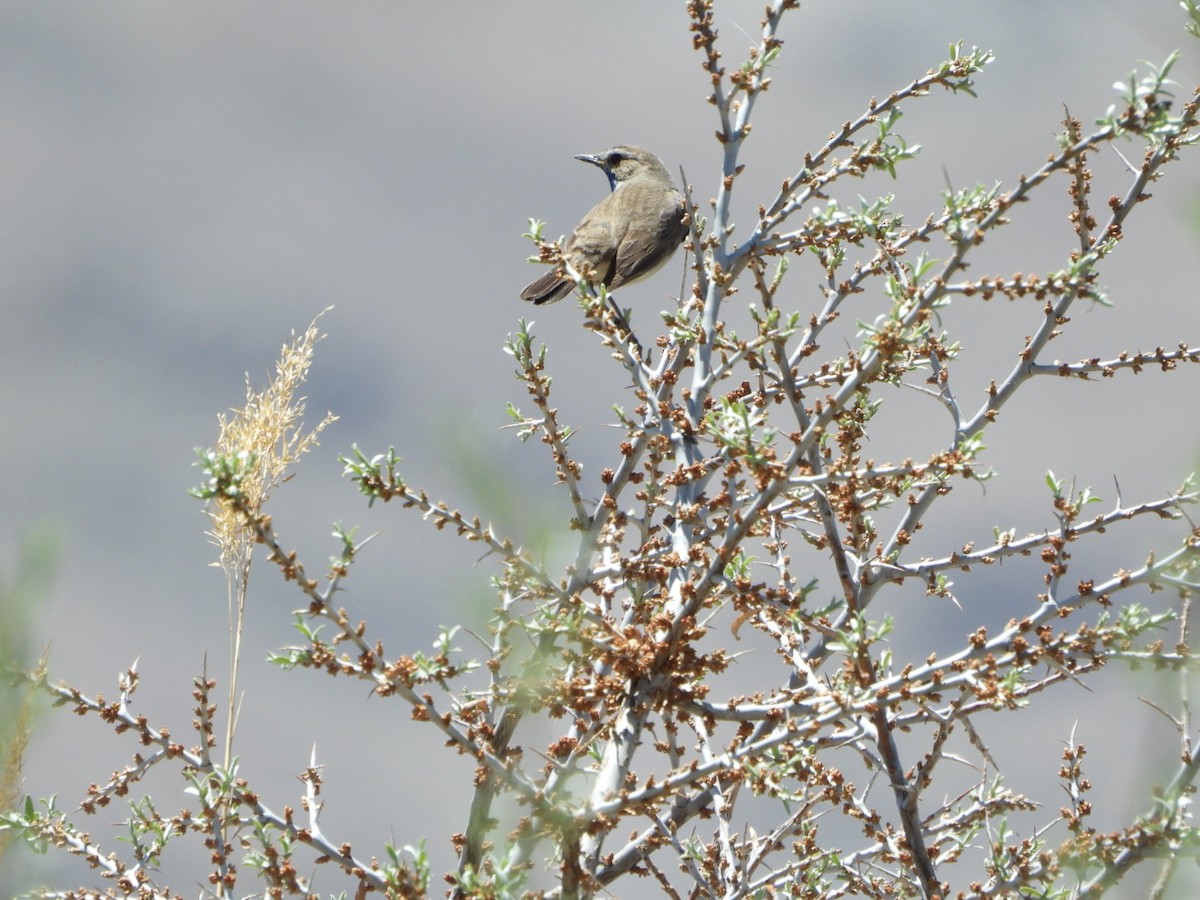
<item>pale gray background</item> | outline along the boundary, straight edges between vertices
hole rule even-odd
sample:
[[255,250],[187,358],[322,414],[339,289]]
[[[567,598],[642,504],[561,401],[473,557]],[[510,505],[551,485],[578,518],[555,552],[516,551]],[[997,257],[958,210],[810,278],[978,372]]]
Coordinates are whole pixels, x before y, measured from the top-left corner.
[[[140,657],[142,708],[187,744],[191,680],[205,659],[224,682],[225,593],[199,504],[184,493],[198,480],[191,449],[215,440],[215,415],[242,400],[244,371],[262,385],[283,342],[331,303],[307,392],[312,423],[328,409],[342,417],[271,506],[283,538],[318,572],[334,550],[329,522],[384,531],[355,570],[342,601],[399,652],[427,648],[440,622],[485,627],[491,570],[470,547],[389,506],[366,510],[334,460],[354,442],[371,452],[397,445],[407,477],[456,506],[480,507],[522,539],[540,533],[532,521],[568,512],[543,449],[499,432],[506,400],[525,401],[500,344],[523,314],[551,346],[558,407],[595,442],[582,456],[592,475],[612,459],[605,414],[623,382],[570,303],[532,311],[516,295],[537,272],[527,264],[526,217],[547,219],[547,235],[564,234],[605,189],[602,178],[570,157],[625,141],[647,145],[710,197],[720,159],[699,56],[692,51],[682,2],[449,4],[337,3],[72,4],[25,0],[0,7],[0,512],[0,569],[12,568],[19,538],[44,522],[59,532],[62,561],[34,633],[50,646],[53,675],[112,696],[117,672]],[[842,121],[940,61],[952,40],[994,48],[999,60],[979,76],[979,100],[938,93],[910,107],[900,132],[926,149],[901,186],[874,180],[863,194],[894,190],[912,222],[934,209],[944,183],[1012,182],[1052,153],[1065,104],[1088,124],[1116,98],[1110,87],[1140,59],[1160,61],[1175,47],[1189,54],[1175,72],[1185,91],[1200,78],[1200,45],[1185,35],[1175,2],[846,3],[808,3],[781,31],[786,44],[745,151],[738,207],[742,221]],[[312,742],[326,764],[327,830],[367,854],[428,834],[437,872],[451,864],[448,835],[464,826],[468,765],[396,703],[368,698],[364,685],[269,668],[264,654],[293,639],[288,614],[298,597],[261,561],[253,580],[246,645],[243,769],[275,809],[296,802]],[[939,533],[987,541],[994,523],[1030,531],[1050,524],[1039,479],[1047,467],[1093,485],[1111,503],[1116,475],[1128,499],[1165,494],[1195,465],[1197,373],[1092,384],[1047,383],[1012,405],[987,441],[1003,477],[984,494],[966,485]],[[1104,274],[1117,308],[1076,311],[1076,329],[1052,350],[1065,359],[1198,340],[1196,226],[1198,168],[1191,154],[1128,225],[1130,236]],[[1053,806],[1055,759],[1077,715],[1094,776],[1130,775],[1099,809],[1100,825],[1115,825],[1176,752],[1167,726],[1141,715],[1136,686],[1116,672],[1103,697],[1071,688],[1020,720],[1023,743],[1002,761]],[[57,712],[45,716],[27,766],[27,790],[72,804],[135,749],[97,724]],[[999,625],[1039,589],[1036,575],[1014,566],[964,597],[966,609],[921,605],[918,655],[954,647],[980,620]],[[1061,180],[1014,214],[1025,224],[979,260],[1003,274],[1061,268],[1070,243]],[[951,313],[978,378],[1000,372],[1035,321],[1029,310],[998,302]],[[759,1],[717,4],[726,62],[734,67],[758,32]],[[679,288],[680,263],[625,297],[647,323]],[[1096,203],[1126,185],[1114,154],[1100,156]],[[1135,565],[1165,531],[1098,566]],[[161,810],[185,806],[176,781],[155,786]],[[110,808],[93,823],[97,836],[124,812]],[[911,453],[902,439],[878,457]]]

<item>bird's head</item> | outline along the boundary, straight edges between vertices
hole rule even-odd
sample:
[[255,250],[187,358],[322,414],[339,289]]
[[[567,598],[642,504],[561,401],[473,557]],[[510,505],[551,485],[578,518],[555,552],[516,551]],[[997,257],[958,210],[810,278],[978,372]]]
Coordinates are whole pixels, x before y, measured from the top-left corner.
[[619,145],[601,153],[593,155],[589,154],[577,155],[576,159],[590,163],[602,169],[608,177],[611,189],[615,190],[618,185],[634,178],[650,176],[670,182],[670,176],[662,162],[652,152],[641,147],[629,145]]

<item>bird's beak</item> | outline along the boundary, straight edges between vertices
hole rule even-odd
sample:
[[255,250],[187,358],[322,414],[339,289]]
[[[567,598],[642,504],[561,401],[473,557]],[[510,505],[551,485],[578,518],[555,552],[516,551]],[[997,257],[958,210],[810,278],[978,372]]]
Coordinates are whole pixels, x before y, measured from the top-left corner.
[[603,169],[605,165],[604,159],[600,156],[587,154],[581,154],[574,157],[575,159],[595,165]]

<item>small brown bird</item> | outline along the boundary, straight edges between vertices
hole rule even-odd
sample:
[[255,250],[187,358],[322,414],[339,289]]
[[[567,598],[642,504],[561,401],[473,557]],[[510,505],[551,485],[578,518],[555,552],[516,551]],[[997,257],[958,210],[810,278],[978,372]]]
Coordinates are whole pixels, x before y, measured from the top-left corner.
[[[636,146],[620,145],[597,155],[579,155],[574,158],[599,166],[608,177],[612,192],[589,211],[576,228],[563,249],[565,258],[575,270],[593,283],[612,289],[646,278],[664,265],[674,254],[688,232],[684,203],[663,163],[650,151]],[[560,269],[555,269],[536,280],[521,292],[522,299],[538,304],[557,301],[572,291],[577,282]]]

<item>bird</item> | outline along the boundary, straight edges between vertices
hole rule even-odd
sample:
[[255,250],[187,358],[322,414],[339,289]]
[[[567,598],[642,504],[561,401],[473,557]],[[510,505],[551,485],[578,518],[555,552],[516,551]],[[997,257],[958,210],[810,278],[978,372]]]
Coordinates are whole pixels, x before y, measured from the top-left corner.
[[[619,145],[598,154],[580,154],[574,158],[598,166],[608,177],[611,193],[594,206],[582,219],[563,248],[563,256],[573,269],[588,281],[611,290],[646,278],[662,267],[674,254],[689,231],[684,201],[662,161],[646,148],[630,145]],[[521,298],[539,305],[560,300],[575,288],[577,281],[561,267],[557,267],[528,285],[521,293]]]

